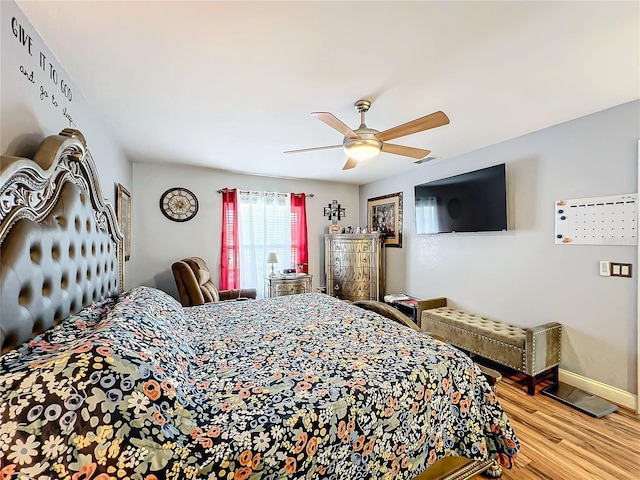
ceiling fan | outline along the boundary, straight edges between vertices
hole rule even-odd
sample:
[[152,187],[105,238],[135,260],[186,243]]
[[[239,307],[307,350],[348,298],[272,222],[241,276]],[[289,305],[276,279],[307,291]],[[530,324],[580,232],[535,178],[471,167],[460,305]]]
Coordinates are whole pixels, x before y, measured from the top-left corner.
[[311,114],[345,136],[342,145],[334,145],[286,151],[283,153],[295,153],[338,148],[342,147],[348,156],[348,159],[342,170],[353,169],[359,161],[375,157],[382,151],[388,153],[419,159],[423,159],[431,152],[429,150],[387,143],[390,140],[444,125],[449,124],[449,118],[442,110],[381,132],[377,130],[368,128],[365,123],[365,114],[371,106],[371,101],[364,99],[356,101],[354,105],[361,116],[361,126],[355,130],[351,129],[331,113],[327,112],[315,112]]

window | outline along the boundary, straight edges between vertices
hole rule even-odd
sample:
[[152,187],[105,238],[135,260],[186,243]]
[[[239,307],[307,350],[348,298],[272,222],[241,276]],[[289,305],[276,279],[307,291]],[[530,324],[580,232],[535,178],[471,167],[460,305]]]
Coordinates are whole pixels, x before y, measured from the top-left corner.
[[291,204],[289,194],[265,192],[239,192],[238,198],[240,271],[240,284],[244,287],[257,287],[259,297],[264,297],[264,276],[269,274],[271,270],[271,265],[266,263],[267,256],[271,251],[276,253],[279,263],[274,265],[276,271],[291,267],[290,262],[292,258],[291,233]]
[[303,272],[307,272],[308,250],[305,194],[244,191],[222,189],[222,236],[220,289],[245,288],[257,288],[259,298],[264,296],[264,276],[271,273],[271,264],[267,264],[266,260],[269,253],[273,252],[277,255],[278,263],[274,265],[275,269],[302,267]]

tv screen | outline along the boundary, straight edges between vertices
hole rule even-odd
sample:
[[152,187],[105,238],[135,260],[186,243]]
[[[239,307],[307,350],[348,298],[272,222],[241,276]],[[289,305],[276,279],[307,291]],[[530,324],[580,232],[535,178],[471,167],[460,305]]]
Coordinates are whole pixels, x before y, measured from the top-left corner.
[[416,227],[418,234],[495,231],[507,230],[507,211],[505,163],[494,166],[446,178],[415,186]]

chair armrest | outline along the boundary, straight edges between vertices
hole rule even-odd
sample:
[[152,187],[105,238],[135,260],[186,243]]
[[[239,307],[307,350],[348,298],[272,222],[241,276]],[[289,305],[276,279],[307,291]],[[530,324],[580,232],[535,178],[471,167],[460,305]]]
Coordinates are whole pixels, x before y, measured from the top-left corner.
[[438,297],[436,298],[419,300],[418,302],[416,316],[416,322],[418,322],[419,326],[422,326],[422,312],[425,310],[438,308],[447,306],[447,299],[443,297]]
[[232,300],[239,299],[237,298],[243,297],[253,299],[257,298],[257,290],[253,288],[246,289],[219,290],[219,296],[221,301]]
[[447,306],[447,299],[444,297],[437,297],[437,298],[418,300],[418,307],[422,310],[438,308]]

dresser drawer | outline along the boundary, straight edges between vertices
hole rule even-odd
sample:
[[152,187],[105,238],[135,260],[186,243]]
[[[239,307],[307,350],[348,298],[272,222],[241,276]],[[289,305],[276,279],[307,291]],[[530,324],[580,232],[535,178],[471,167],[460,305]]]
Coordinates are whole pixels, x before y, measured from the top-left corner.
[[289,277],[285,276],[277,277],[265,277],[265,289],[264,293],[265,297],[272,297],[299,294],[311,292],[312,284],[312,276],[307,274],[303,275],[298,275]]
[[307,288],[306,282],[300,282],[293,283],[279,284],[275,285],[275,295],[277,296],[299,294],[307,292]]

